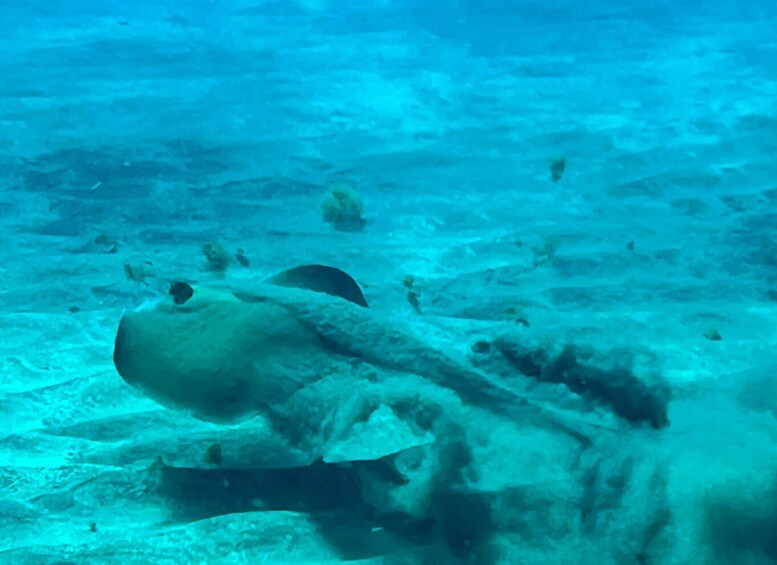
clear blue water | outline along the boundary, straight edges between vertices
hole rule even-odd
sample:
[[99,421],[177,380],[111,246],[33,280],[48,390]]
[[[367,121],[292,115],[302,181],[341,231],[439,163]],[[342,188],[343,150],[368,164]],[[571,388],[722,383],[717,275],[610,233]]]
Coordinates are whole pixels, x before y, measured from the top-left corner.
[[[774,354],[777,332],[777,4],[766,2],[602,2],[475,0],[310,0],[205,2],[26,1],[0,2],[0,416],[0,563],[651,563],[771,563],[777,561],[777,387]],[[329,265],[348,274],[319,269],[268,279],[292,266]],[[118,332],[140,306],[133,332]]]

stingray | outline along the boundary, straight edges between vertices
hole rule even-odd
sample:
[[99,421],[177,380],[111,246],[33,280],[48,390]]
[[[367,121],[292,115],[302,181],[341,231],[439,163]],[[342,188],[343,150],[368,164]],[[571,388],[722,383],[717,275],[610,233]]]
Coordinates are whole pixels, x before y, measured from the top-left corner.
[[[177,281],[170,286],[171,299],[124,313],[118,328],[114,351],[114,363],[123,380],[166,406],[190,411],[198,419],[215,422],[238,422],[260,414],[269,419],[290,445],[306,449],[318,456],[337,450],[333,445],[347,443],[357,427],[367,425],[380,404],[391,400],[391,414],[404,422],[408,405],[417,405],[420,413],[429,402],[439,412],[454,411],[452,399],[516,421],[558,429],[588,444],[589,438],[554,412],[534,404],[486,374],[435,349],[415,335],[389,323],[370,310],[358,284],[350,275],[334,267],[304,264],[247,287],[231,285],[200,286]],[[423,429],[416,415],[411,419],[408,445],[422,443],[430,428]],[[377,445],[376,458],[403,450],[401,444],[381,452]],[[372,423],[375,429],[385,429],[385,425]]]

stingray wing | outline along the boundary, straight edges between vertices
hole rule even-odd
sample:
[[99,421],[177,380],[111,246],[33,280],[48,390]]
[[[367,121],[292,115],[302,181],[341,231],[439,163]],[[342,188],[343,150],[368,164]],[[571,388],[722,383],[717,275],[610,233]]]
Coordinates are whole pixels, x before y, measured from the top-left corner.
[[363,307],[369,307],[358,283],[349,275],[343,271],[334,267],[317,264],[311,264],[291,268],[274,275],[264,281],[266,283],[281,286],[304,289],[339,297]]

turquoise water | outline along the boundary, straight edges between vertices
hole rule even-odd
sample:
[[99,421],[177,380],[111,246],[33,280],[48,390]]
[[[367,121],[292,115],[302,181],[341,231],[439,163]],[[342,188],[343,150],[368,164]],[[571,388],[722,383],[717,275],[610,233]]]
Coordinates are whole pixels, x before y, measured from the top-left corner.
[[0,563],[426,563],[757,564],[777,562],[777,235],[777,5],[767,2],[726,3],[431,0],[161,1],[0,2],[0,433]]

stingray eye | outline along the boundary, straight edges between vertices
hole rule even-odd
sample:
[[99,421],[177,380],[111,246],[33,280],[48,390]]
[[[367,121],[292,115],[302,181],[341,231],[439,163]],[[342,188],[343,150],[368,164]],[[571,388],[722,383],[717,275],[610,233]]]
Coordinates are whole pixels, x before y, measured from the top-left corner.
[[172,283],[169,290],[169,294],[173,297],[173,300],[176,305],[183,305],[193,296],[194,290],[190,285],[184,282],[177,281]]

